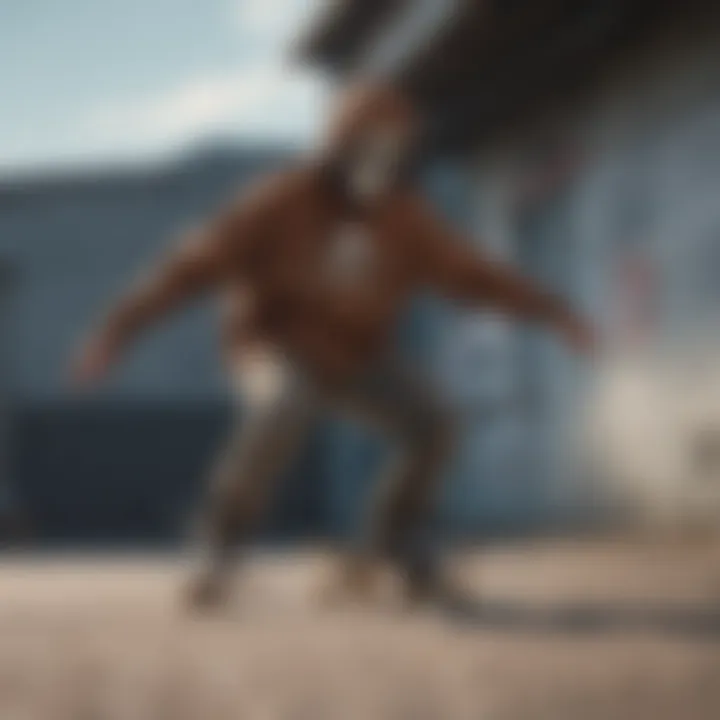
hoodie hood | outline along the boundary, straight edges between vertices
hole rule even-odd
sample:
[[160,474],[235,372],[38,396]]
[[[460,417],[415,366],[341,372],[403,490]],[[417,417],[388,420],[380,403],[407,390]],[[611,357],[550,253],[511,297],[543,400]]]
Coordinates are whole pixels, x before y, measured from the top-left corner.
[[327,140],[324,150],[324,158],[347,197],[356,204],[367,206],[378,202],[402,180],[414,146],[419,124],[415,109],[405,96],[390,86],[367,84],[358,84],[352,86],[339,97],[329,128]]

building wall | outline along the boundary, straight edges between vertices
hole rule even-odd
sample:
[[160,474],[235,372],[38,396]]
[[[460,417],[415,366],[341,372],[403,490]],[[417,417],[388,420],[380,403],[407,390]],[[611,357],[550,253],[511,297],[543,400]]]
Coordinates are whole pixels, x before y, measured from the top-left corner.
[[[477,158],[474,169],[477,194],[476,238],[496,238],[490,248],[563,292],[600,323],[610,353],[600,379],[619,358],[651,348],[684,348],[693,339],[711,337],[716,327],[720,264],[720,214],[716,200],[720,186],[720,103],[716,90],[720,76],[719,32],[712,42],[685,38],[661,39],[619,77],[611,78],[591,103],[548,124],[547,120]],[[582,457],[586,414],[597,396],[599,380],[548,338],[528,338],[526,332],[514,331],[507,336],[500,333],[494,347],[516,371],[509,385],[533,395],[528,412],[517,414],[513,427],[497,428],[493,449],[484,449],[480,430],[472,430],[458,476],[472,502],[471,523],[483,524],[489,517],[526,518],[529,514],[542,522],[595,510],[608,488]],[[540,160],[530,139],[562,137],[563,141]],[[457,340],[448,339],[450,349],[462,346],[464,332],[460,323]],[[503,455],[491,468],[492,453]]]
[[[461,309],[446,302],[435,325],[437,335],[433,360],[436,371],[456,413],[460,434],[455,461],[448,471],[448,494],[444,514],[447,527],[458,535],[517,531],[528,527],[538,503],[534,489],[527,484],[529,465],[537,469],[539,460],[528,456],[529,439],[538,440],[526,427],[533,420],[531,401],[518,355],[518,335],[515,324],[502,315]],[[471,168],[453,168],[454,180],[435,190],[435,196],[448,210],[454,222],[464,229],[470,241],[475,241],[482,252],[505,262],[515,262],[513,229],[506,206],[508,174],[502,152],[498,149],[494,155],[489,154],[481,161],[488,175],[482,176]],[[452,202],[442,200],[452,196]]]
[[[227,160],[199,157],[173,167],[151,169],[145,172],[121,173],[103,178],[61,178],[25,183],[0,189],[0,257],[12,272],[10,325],[7,338],[12,347],[10,384],[19,402],[49,401],[62,395],[69,352],[82,334],[99,318],[111,300],[133,280],[147,263],[155,260],[186,226],[198,222],[251,178],[283,159],[277,154],[257,155]],[[105,392],[111,394],[198,398],[217,395],[222,389],[217,360],[214,322],[207,307],[201,307],[163,325],[157,335],[142,341]]]
[[[606,247],[604,269],[606,293],[597,297],[618,346],[613,359],[609,362],[594,399],[602,430],[602,476],[610,495],[656,522],[705,520],[708,513],[720,522],[720,478],[715,470],[698,474],[695,455],[699,437],[715,430],[720,412],[717,378],[711,367],[717,365],[718,302],[720,262],[720,217],[716,200],[720,186],[720,106],[716,90],[720,69],[717,29],[712,40],[678,39],[643,68],[644,83],[635,90],[625,85],[615,98],[605,99],[604,127],[598,123],[588,129],[606,159],[589,177],[582,218],[587,226],[594,217],[598,242]],[[629,402],[624,388],[630,377],[636,399]],[[631,266],[630,281],[622,269]]]

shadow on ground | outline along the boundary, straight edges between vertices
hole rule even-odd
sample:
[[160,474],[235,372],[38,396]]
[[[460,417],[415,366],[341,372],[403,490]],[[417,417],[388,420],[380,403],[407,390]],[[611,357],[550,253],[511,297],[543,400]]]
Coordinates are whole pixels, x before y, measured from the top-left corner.
[[446,619],[452,622],[486,631],[533,633],[559,633],[571,635],[595,635],[615,633],[651,633],[720,643],[720,604],[714,607],[707,607],[672,605],[629,605],[605,603],[599,604],[567,604],[548,607],[510,599],[478,599],[465,596],[448,596],[438,600],[437,607]]

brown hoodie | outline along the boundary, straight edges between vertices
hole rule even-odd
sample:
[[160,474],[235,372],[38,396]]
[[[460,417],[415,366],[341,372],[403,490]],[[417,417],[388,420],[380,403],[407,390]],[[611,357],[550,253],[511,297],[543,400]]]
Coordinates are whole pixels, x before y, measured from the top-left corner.
[[580,344],[586,331],[560,301],[514,274],[510,269],[484,259],[442,223],[409,185],[391,181],[378,196],[359,201],[352,189],[351,170],[368,153],[365,143],[378,129],[392,128],[395,138],[412,140],[418,128],[412,105],[389,88],[368,86],[354,86],[343,98],[331,124],[327,143],[320,159],[267,178],[244,192],[223,212],[183,242],[112,311],[99,336],[115,353],[159,317],[201,293],[219,290],[225,298],[224,339],[229,358],[258,346],[278,349],[318,374],[342,377],[358,369],[386,345],[400,314],[413,294],[428,288],[459,301],[507,312],[526,320],[549,321]]

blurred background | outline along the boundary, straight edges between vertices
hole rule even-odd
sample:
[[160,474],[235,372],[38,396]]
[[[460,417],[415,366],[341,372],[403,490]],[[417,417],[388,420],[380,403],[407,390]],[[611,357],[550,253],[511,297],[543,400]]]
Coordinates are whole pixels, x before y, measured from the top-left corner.
[[[32,552],[0,555],[0,716],[5,720],[181,718],[381,718],[611,720],[719,718],[720,546],[706,530],[720,529],[720,96],[720,7],[700,0],[110,0],[1,0],[0,19],[0,541],[19,542]],[[311,153],[321,135],[332,92],[366,72],[389,77],[414,97],[429,122],[418,161],[419,182],[438,208],[477,247],[556,288],[598,324],[605,345],[594,364],[573,358],[552,336],[484,313],[461,311],[436,298],[419,297],[400,327],[397,342],[438,378],[460,417],[462,432],[438,520],[442,538],[480,542],[481,553],[459,554],[460,579],[479,601],[457,633],[444,633],[424,616],[326,615],[306,611],[328,556],[303,555],[311,540],[352,540],[382,445],[342,422],[321,425],[288,476],[263,538],[294,553],[252,554],[237,614],[205,625],[169,612],[185,573],[177,548],[233,409],[218,357],[216,311],[204,303],[169,321],[142,341],[99,394],[79,397],[68,392],[67,367],[76,343],[129,281],[188,225],[202,220],[244,184]],[[692,530],[692,543],[675,542],[677,531]]]
[[[435,299],[420,299],[404,322],[399,341],[441,379],[462,417],[464,431],[441,519],[445,532],[467,537],[592,527],[621,518],[714,521],[720,500],[720,388],[713,347],[720,295],[720,120],[718,18],[713,3],[628,1],[542,2],[250,0],[129,0],[120,6],[83,0],[8,2],[0,7],[0,269],[2,356],[0,379],[0,504],[8,533],[24,526],[38,543],[173,543],[181,537],[208,459],[222,437],[230,404],[217,356],[214,312],[205,306],[172,320],[141,344],[108,387],[92,399],[68,394],[65,373],[74,343],[130,279],[188,224],[204,219],[238,186],[313,149],[333,90],[358,73],[387,75],[413,95],[430,122],[419,163],[422,183],[443,213],[481,247],[563,292],[600,325],[608,348],[598,369],[573,360],[552,338],[479,313],[460,312]],[[357,507],[381,449],[348,426],[321,427],[291,476],[267,532],[270,538],[346,536],[356,531]]]

